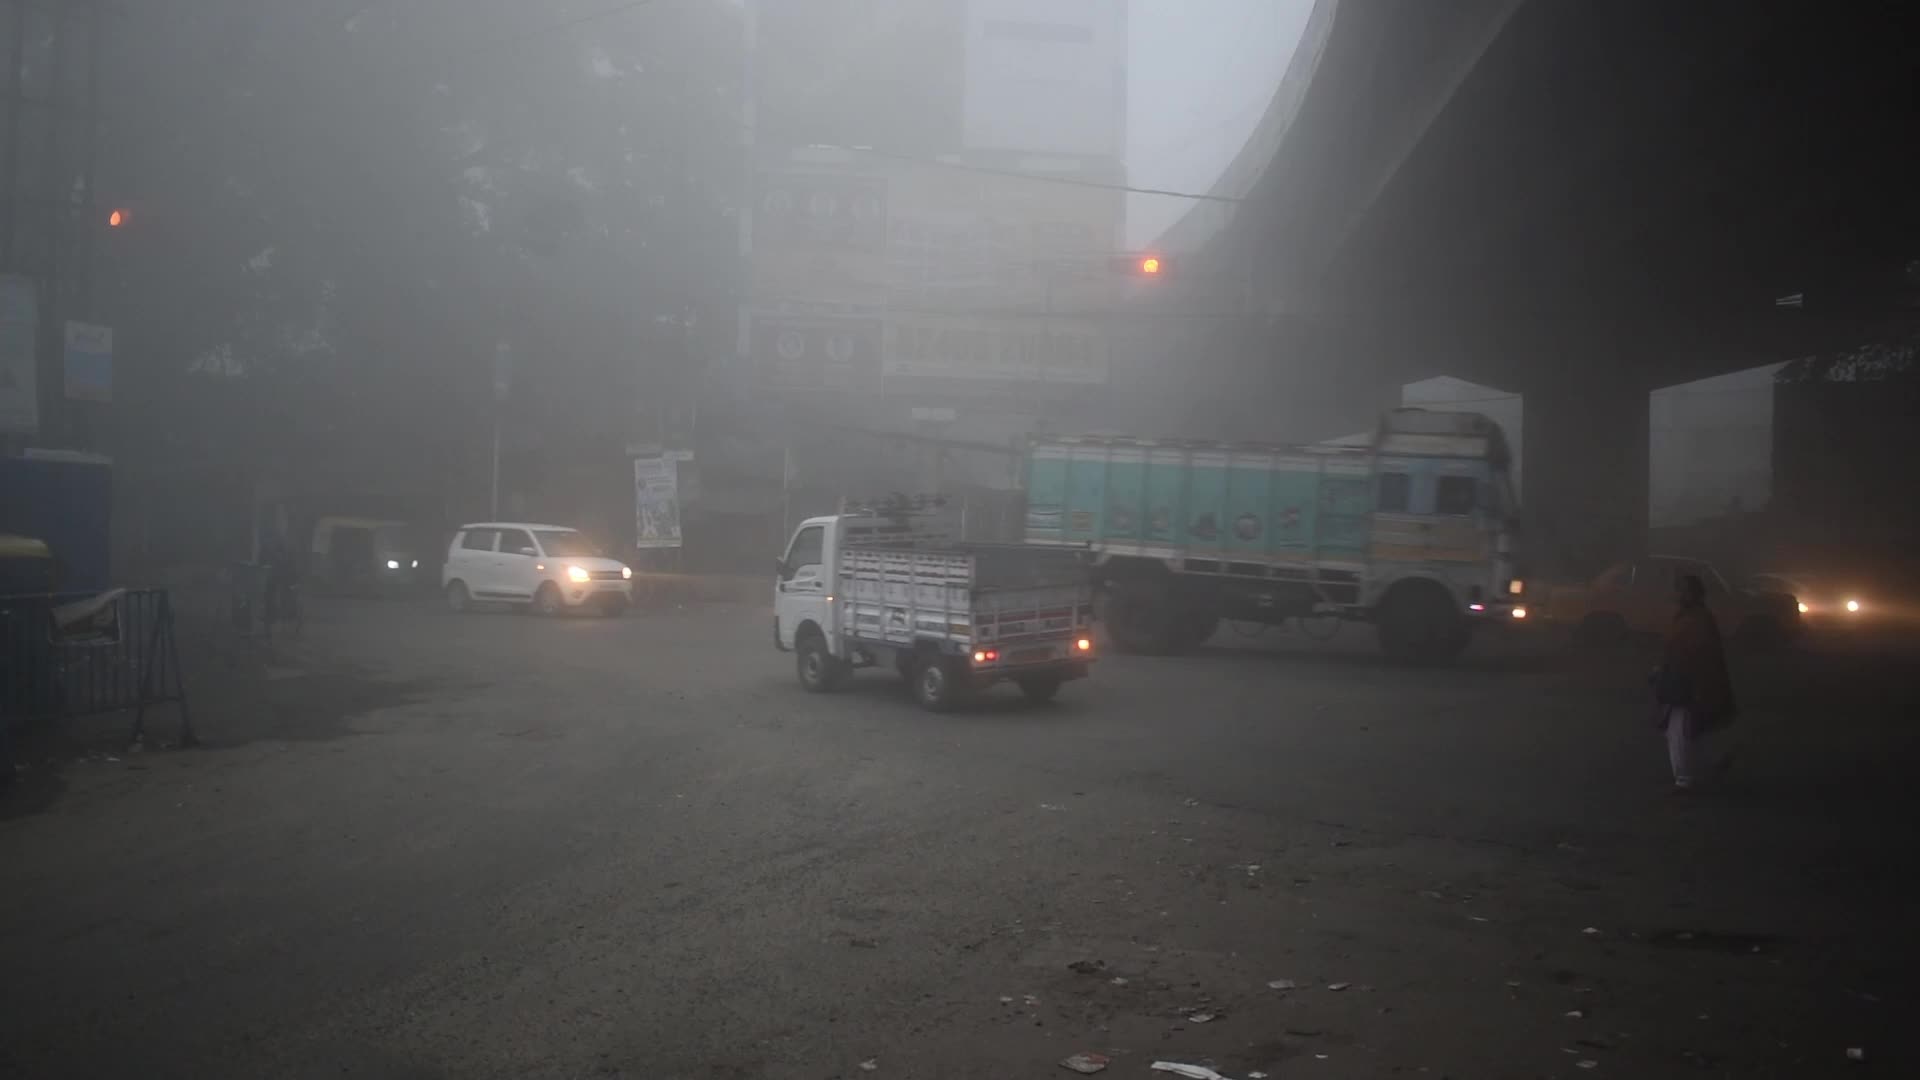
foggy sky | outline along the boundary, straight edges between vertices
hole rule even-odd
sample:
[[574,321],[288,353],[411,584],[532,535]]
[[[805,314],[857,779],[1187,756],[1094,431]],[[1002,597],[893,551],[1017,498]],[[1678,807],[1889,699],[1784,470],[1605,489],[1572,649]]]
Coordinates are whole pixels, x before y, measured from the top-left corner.
[[[1128,171],[1131,185],[1205,192],[1229,163],[1263,113],[1298,42],[1315,0],[1130,0]],[[1184,200],[1136,195],[1129,198],[1128,244],[1145,246],[1176,220],[1189,204]]]

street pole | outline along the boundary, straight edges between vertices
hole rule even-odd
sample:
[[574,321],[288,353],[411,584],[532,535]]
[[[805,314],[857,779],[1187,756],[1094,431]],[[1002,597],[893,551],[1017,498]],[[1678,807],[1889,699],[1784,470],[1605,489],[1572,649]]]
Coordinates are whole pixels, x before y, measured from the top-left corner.
[[503,412],[510,396],[513,358],[510,344],[503,341],[496,344],[495,360],[493,417],[491,447],[490,516],[495,521],[499,520],[500,458],[501,426]]
[[495,521],[499,520],[500,440],[500,422],[499,409],[495,408],[492,429],[490,500],[490,518]]

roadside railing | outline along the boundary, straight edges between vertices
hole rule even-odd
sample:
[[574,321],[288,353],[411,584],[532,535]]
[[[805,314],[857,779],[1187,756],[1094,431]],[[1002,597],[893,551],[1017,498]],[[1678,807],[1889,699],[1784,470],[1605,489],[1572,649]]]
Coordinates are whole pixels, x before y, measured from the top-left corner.
[[176,643],[174,613],[166,589],[116,589],[104,593],[0,596],[0,761],[15,727],[27,722],[56,722],[73,717],[122,711],[133,712],[132,740],[143,739],[148,708],[170,704],[178,706],[181,746],[195,743]]

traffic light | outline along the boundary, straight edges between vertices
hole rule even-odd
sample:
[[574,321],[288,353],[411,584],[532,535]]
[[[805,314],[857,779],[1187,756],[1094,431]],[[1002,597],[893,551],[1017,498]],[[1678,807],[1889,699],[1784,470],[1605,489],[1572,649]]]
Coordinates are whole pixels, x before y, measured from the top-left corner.
[[111,228],[119,228],[127,224],[130,219],[130,213],[125,209],[116,207],[110,210],[107,217],[107,225]]
[[1115,272],[1135,277],[1165,277],[1172,269],[1171,259],[1161,254],[1150,252],[1136,252],[1114,257],[1113,268]]

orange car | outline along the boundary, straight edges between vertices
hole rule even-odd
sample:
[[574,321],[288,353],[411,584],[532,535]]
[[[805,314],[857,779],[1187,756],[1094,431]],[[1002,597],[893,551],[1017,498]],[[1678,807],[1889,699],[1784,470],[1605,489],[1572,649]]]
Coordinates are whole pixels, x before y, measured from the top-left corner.
[[1572,627],[1578,639],[1591,642],[1614,640],[1633,634],[1664,634],[1675,612],[1674,583],[1681,574],[1698,575],[1706,586],[1707,602],[1724,630],[1738,637],[1763,642],[1783,642],[1797,635],[1802,625],[1793,594],[1759,589],[1733,589],[1711,565],[1696,559],[1673,556],[1650,556],[1614,564],[1588,584],[1549,589],[1544,612],[1551,622]]

